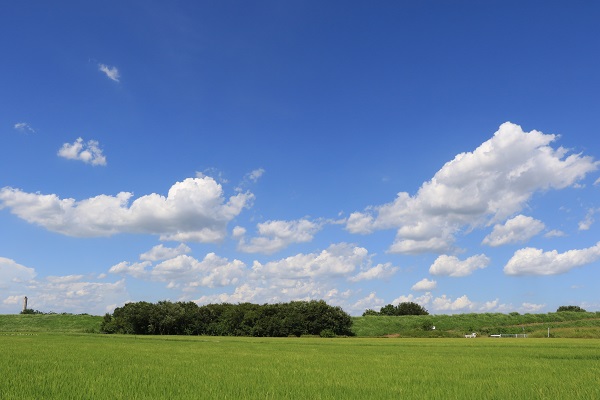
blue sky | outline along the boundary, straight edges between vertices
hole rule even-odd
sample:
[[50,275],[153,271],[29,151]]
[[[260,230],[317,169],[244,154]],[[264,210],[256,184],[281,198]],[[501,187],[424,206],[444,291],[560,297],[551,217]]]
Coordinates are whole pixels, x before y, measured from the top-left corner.
[[600,261],[600,143],[598,139],[600,72],[600,6],[589,2],[515,1],[401,2],[183,2],[29,2],[6,3],[0,16],[0,149],[0,313],[19,312],[23,296],[28,296],[30,307],[44,311],[102,314],[129,301],[278,302],[321,298],[355,315],[393,302],[416,301],[433,313],[494,312],[549,312],[566,303],[600,311],[597,289]]

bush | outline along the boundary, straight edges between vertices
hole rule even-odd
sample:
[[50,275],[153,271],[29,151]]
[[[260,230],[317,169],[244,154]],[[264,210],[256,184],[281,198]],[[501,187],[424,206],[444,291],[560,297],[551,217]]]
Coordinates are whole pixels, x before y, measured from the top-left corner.
[[335,332],[331,329],[325,329],[320,332],[320,337],[325,338],[332,338],[336,337],[336,336]]

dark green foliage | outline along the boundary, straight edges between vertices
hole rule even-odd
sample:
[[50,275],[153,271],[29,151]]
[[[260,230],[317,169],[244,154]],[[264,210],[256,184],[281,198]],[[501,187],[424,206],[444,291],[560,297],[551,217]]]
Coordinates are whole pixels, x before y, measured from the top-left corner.
[[31,309],[25,309],[20,312],[20,314],[33,315],[44,314],[42,311]]
[[375,315],[379,315],[379,313],[378,312],[371,309],[367,309],[362,315],[363,316]]
[[334,335],[351,335],[352,318],[340,308],[330,306],[324,301],[295,301],[288,303],[268,304],[260,305],[248,303],[232,304],[227,303],[199,306],[192,302],[177,302],[161,301],[155,304],[145,302],[129,303],[116,309],[113,314],[105,314],[100,330],[105,333],[168,335],[195,335],[277,337],[309,335],[320,335],[323,331],[330,330]]
[[557,312],[563,312],[567,311],[578,312],[587,312],[586,310],[578,306],[570,305],[566,306],[560,306],[557,310]]
[[320,337],[327,338],[333,338],[336,336],[334,331],[330,329],[325,329],[321,331],[320,336]]
[[386,305],[381,308],[379,312],[369,309],[364,312],[362,316],[375,315],[393,316],[414,315],[429,315],[428,311],[425,308],[418,304],[413,302],[403,302],[395,306],[391,304]]

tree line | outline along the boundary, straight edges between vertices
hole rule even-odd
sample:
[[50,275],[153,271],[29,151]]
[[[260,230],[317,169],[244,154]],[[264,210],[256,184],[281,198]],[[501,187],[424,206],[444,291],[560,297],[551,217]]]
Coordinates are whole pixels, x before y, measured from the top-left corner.
[[311,301],[293,301],[288,303],[266,304],[261,305],[249,303],[229,304],[231,303],[211,304],[200,306],[193,302],[180,302],[160,301],[156,303],[143,302],[128,303],[105,315],[100,328],[103,333],[162,335],[196,335],[278,337],[309,335],[319,335],[329,337],[340,335],[352,336],[352,318],[339,307],[330,306],[324,300],[313,300]]

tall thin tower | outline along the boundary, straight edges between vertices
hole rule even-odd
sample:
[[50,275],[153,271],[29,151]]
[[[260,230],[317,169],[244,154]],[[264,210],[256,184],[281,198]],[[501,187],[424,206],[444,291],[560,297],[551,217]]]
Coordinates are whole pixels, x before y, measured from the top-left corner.
[[26,295],[23,300],[23,310],[21,311],[25,312],[27,309],[27,303],[28,299]]

